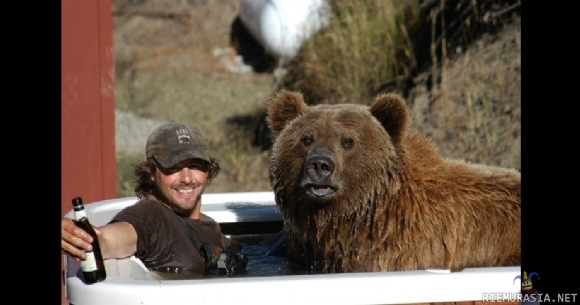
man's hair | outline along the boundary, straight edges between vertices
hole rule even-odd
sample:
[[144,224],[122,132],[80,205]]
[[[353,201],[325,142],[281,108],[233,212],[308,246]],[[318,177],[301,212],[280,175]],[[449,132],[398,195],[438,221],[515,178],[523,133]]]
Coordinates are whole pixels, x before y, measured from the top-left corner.
[[[157,162],[152,158],[146,160],[142,161],[134,166],[134,173],[137,179],[136,182],[135,194],[139,199],[143,199],[148,195],[152,194],[155,182],[150,179],[155,173],[156,169],[158,166]],[[210,157],[210,161],[211,161],[208,165],[208,170],[207,187],[211,184],[212,179],[216,177],[220,173],[221,169],[218,161],[214,158]]]

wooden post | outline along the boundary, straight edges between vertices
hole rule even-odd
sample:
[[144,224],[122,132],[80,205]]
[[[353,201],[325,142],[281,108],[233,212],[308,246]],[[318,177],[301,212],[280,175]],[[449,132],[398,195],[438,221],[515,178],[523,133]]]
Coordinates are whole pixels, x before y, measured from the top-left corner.
[[[61,132],[62,141],[61,170],[61,216],[71,210],[71,198],[80,195],[87,204],[100,200],[116,198],[115,120],[114,115],[114,69],[112,35],[112,8],[110,0],[63,0],[61,4],[62,59]],[[62,285],[62,304],[68,304],[64,295],[64,285]]]

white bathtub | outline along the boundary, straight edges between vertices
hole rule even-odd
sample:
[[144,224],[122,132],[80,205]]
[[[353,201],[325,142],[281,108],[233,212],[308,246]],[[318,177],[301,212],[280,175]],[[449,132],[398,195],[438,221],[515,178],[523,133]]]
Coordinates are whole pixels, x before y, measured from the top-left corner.
[[[103,282],[86,286],[76,275],[80,266],[77,262],[65,256],[65,274],[66,296],[70,303],[76,305],[96,305],[199,304],[301,304],[393,304],[435,302],[481,301],[485,293],[515,295],[520,289],[520,281],[513,278],[521,274],[520,267],[476,268],[451,273],[447,270],[424,270],[400,272],[383,272],[247,277],[176,280],[156,280],[136,257],[119,260],[106,260],[107,279]],[[261,221],[282,221],[274,202],[274,195],[270,192],[204,194],[202,211],[220,223],[240,223]],[[97,202],[86,205],[87,217],[96,226],[104,225],[121,209],[136,202],[136,196]],[[73,218],[72,210],[65,216]]]

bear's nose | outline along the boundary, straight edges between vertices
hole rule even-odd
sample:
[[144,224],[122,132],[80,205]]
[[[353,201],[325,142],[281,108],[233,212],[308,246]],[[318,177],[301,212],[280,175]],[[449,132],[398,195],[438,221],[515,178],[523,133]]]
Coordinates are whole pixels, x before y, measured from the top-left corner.
[[310,178],[315,182],[319,182],[331,175],[334,170],[335,165],[333,161],[329,157],[323,156],[312,156],[307,159],[305,166],[305,171]]

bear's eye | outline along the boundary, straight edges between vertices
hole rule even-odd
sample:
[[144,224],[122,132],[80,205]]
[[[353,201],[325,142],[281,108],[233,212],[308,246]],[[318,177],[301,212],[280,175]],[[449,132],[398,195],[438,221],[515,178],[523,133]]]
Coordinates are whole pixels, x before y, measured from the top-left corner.
[[345,138],[341,140],[341,144],[343,148],[348,149],[352,148],[354,145],[354,140],[351,138]]
[[310,146],[312,144],[313,140],[311,136],[304,136],[303,138],[302,136],[301,142],[302,142],[304,146]]

